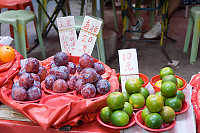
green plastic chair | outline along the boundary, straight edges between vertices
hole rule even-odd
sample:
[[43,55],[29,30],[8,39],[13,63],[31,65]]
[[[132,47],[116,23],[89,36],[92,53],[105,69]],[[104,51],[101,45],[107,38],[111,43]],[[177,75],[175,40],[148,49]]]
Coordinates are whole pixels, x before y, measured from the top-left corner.
[[26,31],[26,24],[29,22],[34,21],[34,23],[36,26],[36,30],[40,46],[42,53],[43,58],[45,58],[45,51],[41,34],[39,25],[37,24],[37,20],[33,12],[24,10],[9,10],[11,11],[6,11],[0,14],[0,23],[9,24],[13,26],[14,32],[14,41],[16,49],[19,52],[25,57],[23,58],[27,58],[26,43],[25,33]]
[[[184,51],[186,54],[188,51],[188,50],[192,29],[193,27],[193,36],[192,45],[190,59],[190,64],[193,64],[196,60],[197,55],[198,51],[199,40],[200,34],[200,7],[192,7],[190,11],[190,14],[188,23],[188,27],[185,40]],[[194,23],[194,28],[193,26]]]
[[[105,63],[106,63],[105,52],[103,39],[102,30],[102,25],[101,28],[97,36],[96,44],[98,55],[98,59]],[[75,26],[76,31],[80,32],[79,31],[81,30],[81,26],[83,22],[85,16],[74,16],[75,22],[75,24],[76,28]],[[103,21],[101,18],[93,17],[96,19]]]

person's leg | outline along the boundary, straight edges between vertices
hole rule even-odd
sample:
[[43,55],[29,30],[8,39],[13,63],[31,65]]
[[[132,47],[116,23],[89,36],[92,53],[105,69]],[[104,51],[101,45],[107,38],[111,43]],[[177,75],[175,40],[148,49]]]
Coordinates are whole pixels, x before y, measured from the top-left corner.
[[[160,20],[159,22],[155,22],[157,23],[152,27],[152,29],[148,31],[148,32],[144,34],[144,38],[146,38],[151,39],[156,37],[160,35],[161,33],[161,25]],[[178,7],[179,7],[181,0],[168,0],[168,5],[169,3],[168,8],[168,20],[170,21],[171,18]]]

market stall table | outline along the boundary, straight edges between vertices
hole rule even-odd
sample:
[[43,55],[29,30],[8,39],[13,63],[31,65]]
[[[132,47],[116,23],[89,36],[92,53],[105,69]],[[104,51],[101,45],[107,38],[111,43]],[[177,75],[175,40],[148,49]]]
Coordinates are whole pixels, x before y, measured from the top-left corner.
[[[37,125],[33,124],[30,120],[26,118],[19,113],[14,111],[10,108],[4,105],[0,105],[0,120],[1,118],[0,122],[0,130],[6,131],[10,133],[17,133],[21,131],[23,128],[23,131],[28,131],[31,133],[30,131],[33,131],[39,133],[44,133],[43,129]],[[194,116],[193,108],[190,101],[192,88],[189,84],[184,90],[185,95],[186,93],[186,100],[190,103],[190,107],[188,111],[183,114],[176,116],[176,124],[175,126],[172,130],[164,132],[167,133],[196,133],[195,117]],[[91,132],[105,132],[103,133],[110,132],[118,132],[120,131],[110,129],[102,126],[96,121],[94,122],[89,123],[82,125],[83,126],[73,128],[72,132],[84,132],[82,131]],[[139,127],[136,123],[134,126],[128,129],[122,130],[119,132],[124,133],[142,133],[149,132]],[[46,129],[45,133],[53,133],[51,132],[58,133],[62,133],[62,132],[52,128],[47,130]],[[149,83],[148,88],[153,93],[152,88]]]

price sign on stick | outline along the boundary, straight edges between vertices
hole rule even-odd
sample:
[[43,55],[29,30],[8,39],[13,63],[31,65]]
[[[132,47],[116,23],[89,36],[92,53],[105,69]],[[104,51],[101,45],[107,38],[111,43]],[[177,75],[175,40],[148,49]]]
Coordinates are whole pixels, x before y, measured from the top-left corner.
[[75,25],[74,16],[69,16],[65,17],[61,17],[57,18],[57,23],[59,32],[59,36],[60,40],[61,48],[62,51],[68,53],[66,54],[71,54],[73,50],[74,48],[75,50],[77,40],[77,36],[75,28]]
[[138,69],[138,65],[137,54],[136,49],[124,49],[122,50],[118,50],[119,58],[120,71],[121,79],[122,91],[125,91],[125,83],[127,79],[131,77],[135,78],[139,78],[138,72],[139,73]]
[[84,19],[83,23],[81,27],[80,33],[78,38],[76,48],[72,50],[72,55],[75,56],[80,56],[85,53],[86,53],[90,55],[91,55],[97,38],[97,36],[99,32],[102,22],[103,21],[98,20],[88,16],[87,15]]

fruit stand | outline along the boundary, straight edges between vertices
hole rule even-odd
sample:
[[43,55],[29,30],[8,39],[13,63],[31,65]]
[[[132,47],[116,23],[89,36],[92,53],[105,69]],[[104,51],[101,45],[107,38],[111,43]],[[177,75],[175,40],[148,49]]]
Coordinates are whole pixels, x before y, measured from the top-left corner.
[[[0,52],[3,53],[0,57],[0,101],[5,105],[0,105],[0,130],[11,133],[16,133],[24,131],[29,132],[46,133],[67,131],[72,132],[101,132],[105,133],[114,132],[122,132],[126,133],[137,132],[170,132],[174,133],[181,132],[181,133],[196,132],[196,128],[195,117],[191,100],[195,104],[195,95],[191,99],[192,93],[192,88],[195,84],[190,85],[181,77],[177,75],[173,69],[169,67],[161,68],[159,73],[150,79],[143,73],[127,74],[117,74],[116,71],[104,63],[85,52],[79,56],[75,56],[70,53],[64,52],[58,52],[54,55],[46,59],[41,61],[36,58],[32,57],[25,59],[14,49],[10,46],[0,45]],[[132,69],[130,61],[127,69]],[[195,105],[195,114],[199,111]],[[126,57],[131,59],[131,53]],[[198,84],[194,87],[198,88]],[[3,115],[7,112],[6,116]]]

